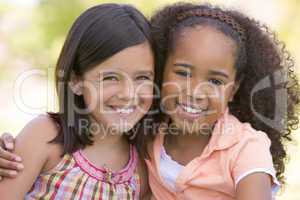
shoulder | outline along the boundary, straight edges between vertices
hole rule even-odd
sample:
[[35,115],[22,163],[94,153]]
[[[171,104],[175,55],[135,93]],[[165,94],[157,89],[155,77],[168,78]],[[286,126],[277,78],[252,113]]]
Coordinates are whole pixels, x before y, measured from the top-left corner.
[[234,145],[230,148],[228,154],[231,161],[232,166],[235,170],[236,174],[241,174],[254,169],[267,169],[274,172],[271,150],[270,152],[271,141],[268,136],[265,132],[254,129],[249,123],[240,123],[238,129],[234,131],[234,136],[236,141]]
[[18,136],[26,135],[30,136],[34,136],[33,140],[34,139],[40,140],[39,139],[43,140],[52,139],[57,135],[58,131],[58,127],[52,119],[48,115],[44,114],[42,114],[31,120],[23,129]]
[[254,129],[249,123],[245,123],[241,122],[236,118],[234,116],[230,116],[230,120],[225,124],[229,124],[229,126],[225,127],[225,134],[221,134],[218,143],[220,149],[226,149],[225,153],[228,157],[232,162],[230,163],[235,163],[239,160],[245,162],[249,160],[257,161],[260,160],[264,162],[268,161],[270,164],[272,161],[272,157],[270,149],[271,141],[266,133],[262,131]]
[[[50,156],[54,156],[53,153],[58,154],[59,150],[59,146],[48,142],[52,141],[58,134],[58,126],[48,115],[44,114],[38,116],[29,122],[21,131],[16,138],[16,153],[25,159],[34,156],[39,159],[45,164]],[[31,158],[27,160],[32,160]]]
[[[46,115],[40,115],[29,122],[21,131],[16,138],[15,144],[15,148],[14,152],[22,158],[24,166],[24,169],[20,172],[16,178],[12,179],[6,179],[0,182],[0,193],[4,199],[23,199],[26,194],[30,189],[34,183],[36,179],[42,172],[46,164],[50,157],[59,152],[57,146],[49,143],[57,134],[58,130],[55,123]],[[14,190],[9,190],[14,187]]]
[[247,122],[242,122],[238,119],[232,115],[230,117],[230,123],[233,124],[232,128],[231,132],[232,131],[235,138],[236,142],[238,146],[242,146],[251,143],[256,143],[265,144],[266,146],[270,146],[271,142],[271,141],[266,133],[260,130],[253,128],[251,124]]
[[276,172],[274,168],[272,156],[270,149],[271,141],[266,133],[262,131],[254,129],[249,123],[240,123],[240,128],[237,134],[238,139],[236,145],[232,149],[230,156],[231,160],[230,164],[231,174],[234,180],[235,185],[237,194],[237,199],[246,199],[250,194],[258,199],[271,199],[271,193],[268,191],[271,191],[271,185],[273,189],[277,188],[280,184],[276,177]]
[[262,131],[257,130],[252,127],[249,123],[244,123],[238,120],[235,116],[231,115],[227,115],[225,119],[219,120],[215,127],[214,132],[214,136],[212,140],[215,147],[220,150],[227,150],[221,152],[227,152],[230,157],[234,157],[234,155],[239,154],[240,151],[248,147],[249,151],[255,147],[265,151],[270,147],[271,142],[267,134]]
[[270,147],[271,143],[271,141],[266,133],[262,131],[254,129],[249,123],[242,123],[241,132],[240,130],[239,137],[239,143],[240,145],[244,145],[248,144],[255,143],[262,145],[263,145],[266,147]]

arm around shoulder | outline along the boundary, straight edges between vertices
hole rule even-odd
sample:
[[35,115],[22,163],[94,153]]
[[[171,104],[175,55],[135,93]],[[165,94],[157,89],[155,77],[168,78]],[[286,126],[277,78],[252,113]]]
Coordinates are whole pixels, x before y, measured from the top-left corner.
[[21,156],[25,167],[23,171],[14,179],[5,179],[0,182],[0,189],[1,199],[6,200],[19,200],[23,199],[27,192],[30,190],[36,179],[41,172],[51,152],[51,144],[47,143],[50,141],[56,136],[57,132],[56,126],[49,117],[45,115],[41,115],[29,122],[18,135],[16,139],[15,148],[15,153]]

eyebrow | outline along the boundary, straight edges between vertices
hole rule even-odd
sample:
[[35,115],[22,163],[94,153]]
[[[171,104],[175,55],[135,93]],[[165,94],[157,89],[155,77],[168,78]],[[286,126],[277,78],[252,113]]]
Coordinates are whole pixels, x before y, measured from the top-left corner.
[[146,74],[152,76],[154,76],[154,72],[152,71],[145,71],[141,70],[143,71],[138,71],[137,74]]
[[209,74],[214,75],[222,76],[228,79],[229,79],[229,75],[224,72],[216,70],[209,70]]
[[104,72],[97,74],[101,76],[102,74],[102,76],[113,75],[117,75],[117,73],[115,72]]
[[[140,74],[144,75],[148,75],[154,77],[154,72],[152,71],[140,70],[142,71],[139,71],[135,74],[142,75]],[[102,76],[117,75],[118,75],[118,73],[113,71],[109,72],[105,72],[99,73],[100,77],[102,74]]]
[[193,68],[194,66],[190,64],[186,63],[174,63],[174,66],[179,66],[187,68]]

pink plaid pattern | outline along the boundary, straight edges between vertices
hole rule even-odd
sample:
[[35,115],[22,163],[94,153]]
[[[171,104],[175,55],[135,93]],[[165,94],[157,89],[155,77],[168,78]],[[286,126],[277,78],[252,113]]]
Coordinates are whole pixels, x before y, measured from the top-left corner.
[[130,155],[130,159],[126,167],[117,172],[111,172],[110,170],[96,167],[84,156],[80,150],[71,155],[69,154],[64,155],[59,164],[53,169],[45,173],[40,174],[33,186],[24,199],[28,200],[44,199],[57,200],[65,199],[63,200],[90,200],[99,199],[103,200],[107,199],[114,200],[132,200],[139,199],[140,185],[139,176],[137,172],[137,164],[138,158],[136,149],[131,145]]

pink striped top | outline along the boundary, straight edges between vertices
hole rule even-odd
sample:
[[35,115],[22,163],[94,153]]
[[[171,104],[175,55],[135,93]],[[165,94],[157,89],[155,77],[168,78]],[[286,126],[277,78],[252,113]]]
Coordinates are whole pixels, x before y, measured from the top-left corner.
[[59,164],[51,170],[45,173],[40,174],[33,186],[25,198],[27,200],[45,199],[54,200],[72,200],[77,199],[90,200],[99,199],[124,200],[139,199],[140,183],[137,167],[138,156],[135,147],[131,146],[130,149],[130,159],[126,166],[122,170],[115,172],[111,172],[110,170],[103,168],[99,168],[94,165],[83,155],[81,150],[77,151],[71,155],[69,154],[65,154]]

